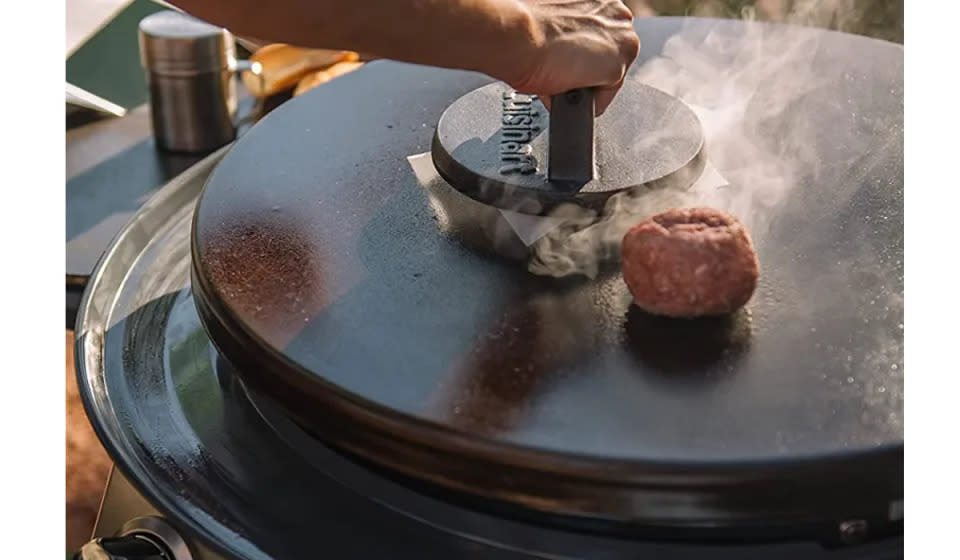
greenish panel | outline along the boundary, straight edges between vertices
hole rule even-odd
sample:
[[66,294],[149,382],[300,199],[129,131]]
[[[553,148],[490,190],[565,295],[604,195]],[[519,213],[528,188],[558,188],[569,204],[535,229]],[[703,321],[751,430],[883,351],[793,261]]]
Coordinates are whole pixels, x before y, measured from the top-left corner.
[[[202,436],[209,426],[220,426],[219,422],[213,421],[223,415],[222,398],[218,395],[221,391],[218,381],[209,341],[203,328],[193,323],[179,324],[174,320],[165,334],[169,347],[167,359],[177,399],[180,403],[184,416],[196,433]],[[180,293],[174,306],[170,313],[170,317],[189,317],[195,313],[193,300],[188,291]]]
[[125,108],[130,109],[146,102],[149,96],[139,57],[139,50],[137,34],[139,22],[145,17],[166,8],[150,0],[134,0],[70,56],[66,63],[66,81]]

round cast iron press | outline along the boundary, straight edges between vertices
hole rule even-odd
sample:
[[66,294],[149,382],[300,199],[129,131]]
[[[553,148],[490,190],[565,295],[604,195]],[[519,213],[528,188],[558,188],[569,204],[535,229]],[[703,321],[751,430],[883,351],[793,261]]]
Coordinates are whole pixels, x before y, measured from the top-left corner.
[[447,108],[437,124],[432,146],[432,158],[440,175],[459,191],[476,200],[506,210],[535,215],[546,215],[560,204],[573,204],[602,212],[611,195],[639,189],[670,187],[684,189],[692,185],[703,169],[703,133],[696,114],[680,100],[639,82],[627,82],[607,113],[594,124],[593,91],[583,88],[552,97],[550,113],[536,97],[517,93],[502,83],[491,84],[466,94]]
[[[636,81],[626,83],[606,113],[594,123],[593,90],[581,89],[554,96],[549,113],[536,96],[523,95],[500,83],[485,85],[456,100],[445,110],[436,127],[430,153],[437,174],[444,180],[425,184],[432,203],[443,213],[448,230],[471,249],[534,264],[545,259],[548,273],[557,268],[555,251],[540,249],[546,243],[563,244],[614,217],[625,202],[616,197],[639,198],[650,191],[671,188],[681,193],[694,183],[704,168],[704,137],[697,115],[681,100]],[[589,249],[599,266],[618,260],[620,251],[602,246]]]
[[[198,200],[190,233],[184,227],[194,200],[182,197],[164,219],[161,201],[149,204],[95,273],[78,328],[78,373],[89,414],[119,467],[166,512],[238,558],[300,557],[314,545],[312,524],[333,522],[312,512],[339,495],[320,482],[329,474],[358,492],[441,529],[466,515],[483,519],[453,532],[543,555],[585,557],[600,549],[619,559],[658,553],[639,550],[656,540],[717,553],[704,542],[740,542],[733,558],[792,557],[763,547],[802,544],[793,557],[877,558],[877,546],[895,556],[902,524],[902,194],[902,46],[847,35],[789,26],[658,18],[635,22],[646,48],[627,79],[632,82],[662,54],[681,76],[688,70],[676,49],[686,43],[712,59],[708,69],[732,69],[750,55],[771,61],[792,44],[804,58],[787,70],[787,77],[806,67],[817,76],[816,87],[797,88],[774,116],[751,105],[787,87],[764,72],[743,113],[743,131],[797,167],[796,186],[767,208],[754,235],[763,274],[747,313],[710,321],[672,322],[638,312],[617,275],[588,279],[537,277],[511,261],[489,258],[464,246],[406,160],[430,149],[443,112],[491,81],[480,75],[378,61],[278,108],[233,147],[213,172]],[[375,472],[412,493],[445,503],[449,514],[421,513],[414,499],[388,497],[355,477]],[[736,146],[710,137],[711,163],[737,188],[756,195],[761,185],[740,181]],[[346,467],[333,476],[330,464],[298,458],[329,447]],[[605,179],[603,124],[611,112],[596,121],[597,178]],[[651,79],[649,85],[684,100],[683,88]],[[467,181],[447,188],[471,202]],[[621,105],[618,114],[639,117],[646,108]],[[797,129],[805,134],[802,146],[789,143]],[[590,197],[589,181],[571,196]],[[424,528],[407,521],[404,531],[421,534]],[[864,547],[829,547],[873,540]]]
[[[704,168],[704,137],[697,115],[679,99],[636,81],[626,83],[606,113],[594,123],[593,90],[581,89],[554,96],[549,113],[537,97],[520,94],[500,82],[471,91],[452,103],[438,120],[431,148],[431,157],[437,173],[445,180],[427,185],[432,202],[440,208],[448,222],[448,227],[466,246],[478,251],[533,262],[546,252],[537,250],[537,242],[549,230],[551,242],[559,243],[611,217],[619,204],[610,204],[615,196],[639,197],[652,190],[672,188],[682,192],[694,183]],[[601,265],[618,258],[618,251],[594,250]],[[535,236],[522,229],[539,226],[543,229]],[[550,224],[538,224],[532,217],[549,218]]]

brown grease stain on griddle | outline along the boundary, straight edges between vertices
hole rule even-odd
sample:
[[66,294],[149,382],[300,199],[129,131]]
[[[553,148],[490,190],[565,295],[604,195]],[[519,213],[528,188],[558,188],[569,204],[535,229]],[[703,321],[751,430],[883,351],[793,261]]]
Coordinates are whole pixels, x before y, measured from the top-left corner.
[[552,383],[560,380],[566,370],[595,350],[601,342],[595,327],[596,312],[589,297],[583,296],[590,291],[574,288],[568,291],[540,294],[510,307],[502,317],[477,339],[473,347],[452,366],[451,380],[442,385],[433,404],[438,415],[455,428],[478,435],[489,436],[509,431],[523,421],[538,395]]
[[202,263],[209,280],[221,299],[275,346],[281,348],[293,340],[317,312],[335,299],[324,283],[324,265],[326,260],[321,248],[302,226],[282,218],[277,211],[267,215],[254,215],[220,224],[218,228],[203,236]]

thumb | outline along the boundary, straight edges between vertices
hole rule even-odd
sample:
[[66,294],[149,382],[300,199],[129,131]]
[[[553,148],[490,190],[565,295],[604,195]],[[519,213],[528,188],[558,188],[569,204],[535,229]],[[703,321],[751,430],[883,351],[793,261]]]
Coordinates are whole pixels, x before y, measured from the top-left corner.
[[602,115],[608,107],[624,84],[624,80],[622,79],[618,82],[610,86],[600,87],[596,88],[595,93],[595,110],[597,116]]

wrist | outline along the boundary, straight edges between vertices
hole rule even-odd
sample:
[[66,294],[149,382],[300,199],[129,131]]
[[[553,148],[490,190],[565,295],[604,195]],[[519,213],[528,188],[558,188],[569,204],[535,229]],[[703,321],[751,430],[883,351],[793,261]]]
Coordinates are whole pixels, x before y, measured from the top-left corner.
[[539,57],[539,53],[545,41],[545,35],[530,6],[524,0],[507,0],[500,12],[502,20],[503,37],[493,42],[487,51],[488,55],[485,67],[481,71],[518,89],[527,77],[531,75]]

